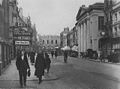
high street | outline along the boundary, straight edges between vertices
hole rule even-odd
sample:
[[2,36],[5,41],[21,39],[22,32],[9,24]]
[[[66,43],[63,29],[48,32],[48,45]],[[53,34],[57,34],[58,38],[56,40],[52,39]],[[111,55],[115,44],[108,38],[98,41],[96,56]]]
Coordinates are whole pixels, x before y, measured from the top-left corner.
[[[31,65],[31,73],[32,71],[31,77],[28,77],[27,86],[27,88],[36,89],[36,88],[43,89],[119,89],[120,87],[120,76],[120,65],[104,63],[95,62],[83,59],[77,58],[75,58],[69,57],[68,62],[67,64],[63,62],[63,56],[59,56],[57,59],[53,58],[52,61],[51,66],[50,73],[48,76],[45,72],[45,78],[41,84],[38,84],[38,80],[34,75],[34,66]],[[15,61],[12,61],[11,65],[9,65],[5,72],[0,77],[0,88],[20,88],[18,79],[18,73],[15,65]]]

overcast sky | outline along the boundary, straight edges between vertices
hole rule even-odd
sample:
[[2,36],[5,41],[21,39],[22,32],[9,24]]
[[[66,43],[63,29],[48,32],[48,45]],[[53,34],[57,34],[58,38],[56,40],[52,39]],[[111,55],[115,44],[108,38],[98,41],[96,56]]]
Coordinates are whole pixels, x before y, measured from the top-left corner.
[[42,35],[59,35],[60,32],[63,31],[64,27],[69,27],[70,29],[73,28],[76,22],[76,15],[78,11],[80,6],[84,4],[87,6],[96,2],[102,2],[105,0],[18,0],[18,2],[19,6],[23,8],[23,15],[26,16],[30,15],[32,20],[32,22],[36,24],[37,32]]

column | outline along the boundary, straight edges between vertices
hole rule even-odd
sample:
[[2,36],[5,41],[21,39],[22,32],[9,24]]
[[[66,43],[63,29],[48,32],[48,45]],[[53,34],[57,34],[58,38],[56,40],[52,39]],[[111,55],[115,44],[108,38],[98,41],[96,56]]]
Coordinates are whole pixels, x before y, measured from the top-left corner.
[[83,24],[81,24],[81,52],[83,52]]
[[87,49],[91,48],[90,47],[90,21],[91,20],[87,19],[87,28],[86,26],[87,32]]
[[77,34],[78,38],[78,51],[80,54],[81,48],[81,36],[80,29],[81,31],[80,25],[77,25],[78,36]]
[[88,40],[87,31],[87,24],[88,26],[87,22],[87,18],[86,20],[86,33],[85,31],[86,35],[86,51],[88,49],[87,46],[87,38]]
[[86,50],[86,20],[84,23],[84,53]]

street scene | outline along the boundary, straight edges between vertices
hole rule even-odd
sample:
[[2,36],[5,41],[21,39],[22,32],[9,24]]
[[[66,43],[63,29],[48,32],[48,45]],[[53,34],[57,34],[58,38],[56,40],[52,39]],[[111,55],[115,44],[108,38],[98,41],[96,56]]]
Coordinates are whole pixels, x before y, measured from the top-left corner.
[[120,0],[82,0],[84,1],[78,0],[25,0],[0,0],[0,89],[120,89]]

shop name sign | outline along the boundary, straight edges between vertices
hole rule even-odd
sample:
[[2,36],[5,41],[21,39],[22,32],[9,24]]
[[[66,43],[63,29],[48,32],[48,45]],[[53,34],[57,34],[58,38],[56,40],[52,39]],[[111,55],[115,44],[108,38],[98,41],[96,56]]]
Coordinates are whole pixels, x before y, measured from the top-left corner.
[[15,36],[14,39],[17,40],[31,40],[30,36]]
[[19,36],[23,35],[27,35],[30,36],[32,34],[30,32],[18,31],[14,31],[14,35],[18,35],[16,36],[20,35]]
[[15,45],[30,45],[30,42],[28,41],[15,41]]

